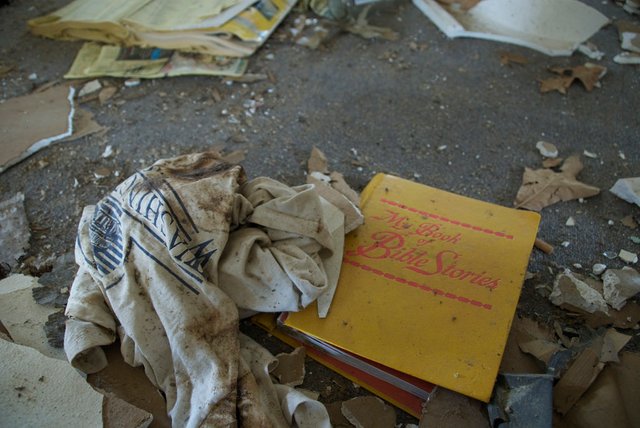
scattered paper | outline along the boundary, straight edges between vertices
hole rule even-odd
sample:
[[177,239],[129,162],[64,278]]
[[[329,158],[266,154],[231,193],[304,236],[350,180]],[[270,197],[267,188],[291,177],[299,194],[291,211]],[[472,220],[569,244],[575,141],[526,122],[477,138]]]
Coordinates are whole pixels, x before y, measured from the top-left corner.
[[600,61],[605,55],[605,53],[599,50],[598,50],[597,46],[592,43],[588,42],[582,44],[578,46],[578,51],[586,56],[591,59]]
[[396,414],[394,409],[383,402],[380,398],[372,396],[364,396],[351,399],[342,403],[342,413],[349,422],[357,428],[395,428]]
[[60,140],[72,134],[73,128],[74,105],[73,101],[75,90],[71,87],[58,85],[41,92],[10,99],[0,105],[0,145],[2,149],[0,157],[0,172],[17,163],[53,142]]
[[539,211],[543,208],[560,201],[565,201],[593,196],[599,193],[599,189],[581,182],[576,179],[576,175],[584,168],[578,156],[571,156],[564,161],[560,172],[555,172],[549,169],[543,169],[533,170],[526,167],[523,177],[523,183],[517,193],[515,203],[516,207]]
[[104,105],[108,101],[117,93],[117,87],[113,86],[109,86],[102,89],[99,94],[98,97],[100,105]]
[[593,287],[593,282],[586,278],[582,278],[566,269],[565,272],[558,275],[555,280],[553,290],[549,297],[550,301],[555,305],[559,306],[567,304],[578,308],[590,313],[598,311],[608,314],[608,309],[607,304],[600,291]]
[[619,64],[632,65],[636,65],[640,64],[640,54],[629,52],[624,52],[617,55],[613,58],[613,61]]
[[602,277],[603,283],[603,294],[606,302],[616,310],[622,309],[625,305],[628,299],[640,293],[640,273],[634,269],[629,268],[625,268],[620,270],[616,269],[610,269],[605,272]]
[[305,347],[298,347],[292,352],[288,354],[283,353],[276,355],[278,362],[277,366],[269,373],[276,378],[279,383],[285,385],[293,387],[301,385],[303,384],[305,373],[305,367],[304,363],[305,359]]
[[561,76],[540,80],[540,92],[544,93],[552,91],[557,91],[565,95],[568,89],[576,80],[580,81],[589,93],[596,87],[600,87],[600,79],[606,74],[607,70],[605,67],[590,63],[584,64],[586,65],[566,68],[560,67],[553,67],[548,70]]
[[29,248],[30,230],[26,215],[24,204],[24,194],[18,193],[11,198],[4,201],[0,202],[0,243],[0,263],[7,265],[11,269],[16,267],[20,258],[24,255]]
[[604,366],[600,361],[598,352],[591,347],[582,351],[567,371],[558,382],[554,388],[554,408],[561,414],[566,414],[593,382]]
[[554,354],[563,348],[555,342],[553,334],[550,330],[542,326],[535,321],[527,318],[522,318],[515,324],[516,334],[516,340],[518,345],[522,352],[532,355],[537,359],[547,365]]
[[526,0],[483,0],[467,11],[453,5],[442,5],[433,0],[414,0],[414,4],[449,37],[471,37],[521,45],[554,56],[569,55],[582,43],[609,22],[608,18],[592,8],[576,0],[538,0],[534,2]]
[[626,178],[618,179],[614,185],[608,190],[620,198],[630,203],[634,203],[640,207],[640,177],[634,177],[632,178]]
[[126,48],[117,46],[101,45],[93,42],[84,44],[78,53],[69,71],[65,74],[65,78],[72,79],[103,76],[137,78],[154,78],[187,75],[241,76],[247,68],[247,60],[239,58],[225,58],[209,55],[148,48]]

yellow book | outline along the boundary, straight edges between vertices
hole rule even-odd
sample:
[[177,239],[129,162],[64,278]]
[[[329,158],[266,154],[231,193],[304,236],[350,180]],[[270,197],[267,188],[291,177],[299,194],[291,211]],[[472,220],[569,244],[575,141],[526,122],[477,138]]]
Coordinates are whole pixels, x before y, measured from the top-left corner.
[[520,293],[540,218],[537,213],[512,209],[464,197],[385,174],[378,174],[363,191],[361,201],[365,224],[347,236],[340,280],[327,319],[318,318],[315,306],[289,315],[283,324],[301,332],[393,369],[478,399],[487,402],[490,398]]

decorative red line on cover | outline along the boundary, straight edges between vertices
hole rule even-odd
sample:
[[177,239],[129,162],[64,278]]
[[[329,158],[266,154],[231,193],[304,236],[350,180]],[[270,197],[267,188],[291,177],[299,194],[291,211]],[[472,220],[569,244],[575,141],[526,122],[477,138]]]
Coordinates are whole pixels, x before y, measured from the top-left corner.
[[438,296],[442,296],[452,300],[454,300],[488,310],[492,310],[492,305],[483,303],[479,301],[435,288],[430,287],[424,284],[418,283],[372,267],[344,257],[344,262],[363,270],[396,282],[400,284],[407,285],[433,294]]
[[423,216],[449,223],[458,226],[480,232],[511,240],[514,238],[513,235],[509,235],[502,232],[496,231],[490,229],[461,222],[460,221],[435,214],[416,209],[397,202],[382,198],[379,200],[383,203],[406,210],[413,213],[419,214]]

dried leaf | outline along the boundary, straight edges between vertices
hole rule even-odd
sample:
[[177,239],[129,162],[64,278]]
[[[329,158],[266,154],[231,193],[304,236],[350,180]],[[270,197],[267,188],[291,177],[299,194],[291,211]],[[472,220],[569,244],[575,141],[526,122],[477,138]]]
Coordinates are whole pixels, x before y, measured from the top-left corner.
[[560,201],[566,201],[593,196],[599,193],[599,189],[576,180],[576,176],[583,168],[578,156],[570,156],[564,163],[559,173],[548,169],[543,169],[533,170],[529,168],[525,168],[522,184],[516,196],[515,204],[517,208],[523,208],[538,211],[545,207]]
[[544,93],[555,90],[565,95],[567,90],[571,86],[576,79],[580,81],[588,92],[592,91],[594,87],[599,86],[599,80],[606,74],[607,70],[605,67],[590,63],[586,63],[585,65],[573,67],[553,67],[548,70],[561,76],[547,79],[541,81],[540,91]]
[[528,63],[528,59],[525,56],[517,54],[506,52],[500,53],[500,63],[504,66],[514,64],[524,65]]

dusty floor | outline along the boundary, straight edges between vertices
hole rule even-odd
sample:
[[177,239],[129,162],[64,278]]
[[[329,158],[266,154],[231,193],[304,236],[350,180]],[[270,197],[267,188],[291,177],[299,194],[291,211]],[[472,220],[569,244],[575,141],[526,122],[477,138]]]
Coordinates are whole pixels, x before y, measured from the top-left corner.
[[[267,175],[293,185],[303,183],[308,155],[314,144],[326,153],[333,169],[343,172],[348,182],[360,190],[376,172],[389,172],[439,188],[511,207],[525,167],[540,167],[541,157],[534,145],[540,139],[556,143],[562,157],[587,150],[597,154],[597,159],[583,157],[585,168],[578,178],[603,190],[601,194],[582,203],[573,200],[543,209],[539,236],[557,247],[551,256],[534,249],[529,270],[538,275],[525,283],[517,311],[545,322],[572,323],[564,311],[552,306],[534,287],[538,284],[551,284],[554,275],[565,266],[586,274],[594,263],[602,262],[611,267],[622,267],[623,261],[604,259],[603,251],[625,249],[639,253],[640,247],[627,238],[634,233],[618,221],[627,215],[640,216],[640,209],[621,200],[607,191],[618,178],[640,176],[640,68],[615,64],[612,59],[619,51],[616,28],[608,25],[591,39],[607,55],[598,63],[609,68],[601,86],[590,93],[575,84],[567,95],[539,93],[537,80],[550,76],[547,67],[580,65],[590,60],[580,54],[555,58],[524,48],[473,39],[449,40],[407,0],[378,5],[371,16],[372,23],[388,26],[400,33],[399,41],[366,40],[342,33],[318,51],[294,45],[286,36],[285,29],[297,14],[293,12],[281,28],[250,62],[249,72],[273,74],[275,81],[265,80],[251,84],[229,83],[215,77],[188,77],[147,81],[134,88],[124,88],[120,79],[103,79],[121,88],[116,96],[104,107],[94,101],[83,104],[109,132],[70,143],[55,144],[1,174],[0,200],[23,191],[32,235],[25,270],[40,274],[51,269],[53,258],[72,252],[77,223],[83,206],[94,203],[130,174],[160,158],[216,147],[247,152],[243,164],[250,177]],[[34,87],[63,78],[81,44],[40,39],[28,34],[26,20],[57,9],[68,0],[15,0],[0,9],[0,62],[16,68],[1,79],[0,99],[29,93]],[[358,394],[357,387],[311,362],[306,387],[322,393],[321,400],[331,402]],[[591,0],[586,2],[613,19],[633,19],[612,3]],[[525,65],[502,66],[499,59],[502,52],[519,53],[530,61]],[[245,115],[245,103],[252,98],[265,100],[252,117]],[[273,352],[284,348],[268,337],[261,338]],[[96,180],[94,170],[107,167],[112,175]],[[640,338],[637,331],[629,330],[635,336],[627,348],[638,349]],[[108,144],[115,148],[114,157],[100,157]],[[576,219],[576,227],[564,226],[569,215]],[[58,287],[71,285],[62,280]]]

